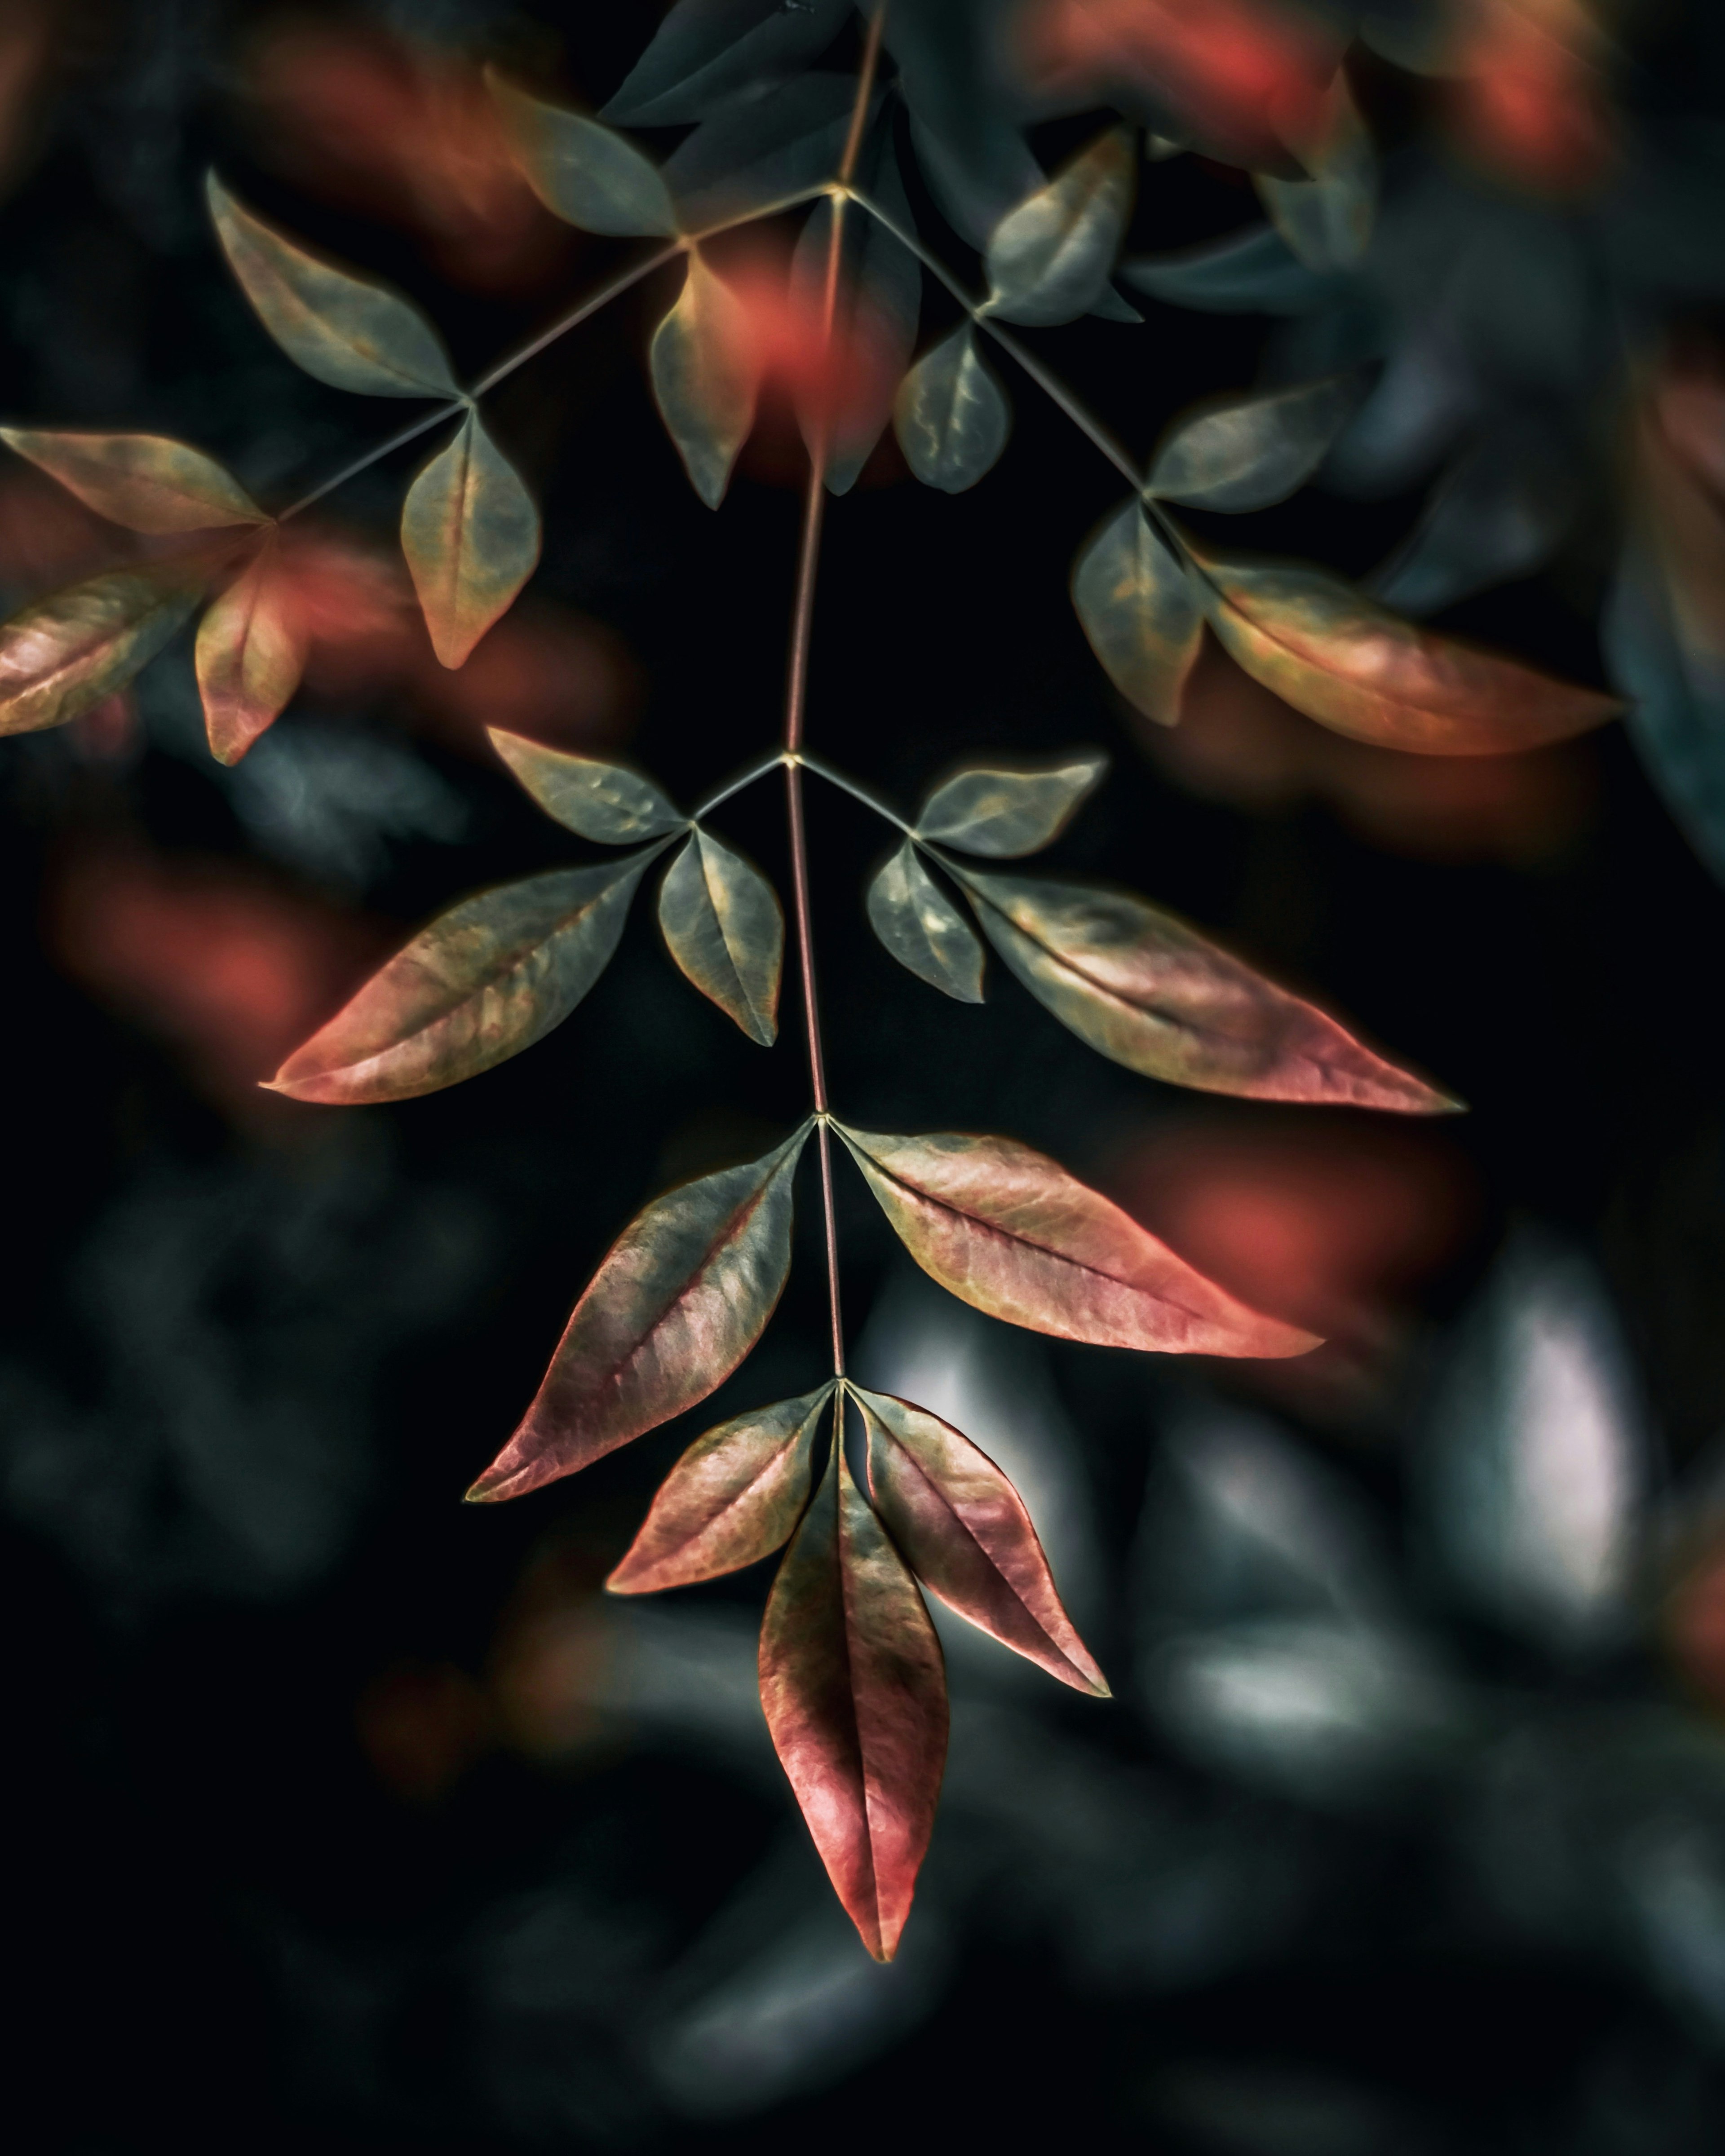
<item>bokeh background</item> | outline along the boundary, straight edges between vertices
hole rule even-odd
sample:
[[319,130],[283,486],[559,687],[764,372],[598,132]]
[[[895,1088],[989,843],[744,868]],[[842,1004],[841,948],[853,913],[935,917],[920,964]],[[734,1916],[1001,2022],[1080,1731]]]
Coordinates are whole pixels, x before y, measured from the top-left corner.
[[[812,1224],[767,1342],[708,1409],[514,1506],[459,1505],[530,1395],[572,1299],[619,1224],[657,1187],[753,1149],[803,1111],[795,1035],[765,1054],[680,981],[641,910],[604,979],[547,1044],[452,1094],[362,1112],[303,1108],[257,1086],[414,922],[476,885],[579,856],[489,757],[485,724],[639,757],[685,802],[761,751],[777,731],[801,456],[789,408],[770,405],[719,517],[696,503],[652,413],[639,361],[669,288],[651,284],[509,382],[495,424],[545,506],[547,552],[530,591],[457,675],[434,661],[390,536],[411,458],[375,467],[298,527],[313,665],[291,712],[232,771],[208,759],[183,639],[122,699],[0,754],[8,1271],[0,1394],[11,1740],[13,2017],[44,2146],[456,2150],[777,2148],[957,2135],[1231,2156],[1438,2156],[1452,2150],[1690,2156],[1725,2133],[1725,903],[1617,729],[1533,756],[1411,759],[1327,735],[1208,654],[1181,729],[1152,729],[1108,690],[1065,596],[1074,552],[1120,494],[1116,475],[1023,383],[1007,459],[970,495],[923,493],[887,442],[830,519],[814,670],[813,742],[901,802],[961,753],[1105,744],[1115,770],[1052,859],[1144,889],[1337,1009],[1472,1103],[1440,1126],[1211,1101],[1144,1082],[1086,1052],[997,971],[981,1011],[952,1005],[895,968],[868,933],[860,892],[885,836],[852,803],[814,797],[814,896],[836,1100],[864,1126],[1001,1128],[1055,1153],[1241,1295],[1328,1336],[1307,1361],[1230,1369],[1046,1343],[960,1309],[908,1270],[858,1189],[845,1191],[845,1291],[858,1375],[947,1414],[1015,1474],[1116,1701],[1086,1702],[944,1620],[955,1710],[946,1800],[901,1958],[875,1969],[832,1900],[771,1753],[752,1687],[759,1576],[635,1605],[598,1592],[665,1466],[706,1422],[819,1378],[825,1312]],[[598,105],[645,42],[655,11],[466,0],[285,8],[226,0],[16,0],[0,14],[0,402],[12,421],[162,431],[200,443],[268,501],[291,499],[398,417],[310,381],[269,343],[224,272],[201,208],[207,167],[290,228],[413,292],[476,371],[622,259],[546,217],[506,159],[477,59]],[[1445,624],[1594,681],[1636,368],[1679,367],[1695,469],[1725,471],[1711,384],[1725,282],[1725,25],[1675,4],[1623,21],[1615,71],[1543,107],[1474,94],[1395,244],[1404,350],[1317,489],[1250,522],[1250,542],[1392,578],[1443,456],[1535,439],[1519,526],[1464,497],[1429,589]],[[1312,367],[1299,325],[1143,301],[1142,326],[1092,320],[1046,339],[1048,356],[1138,451],[1193,398]],[[130,542],[15,459],[0,470],[0,583],[11,605],[122,557]],[[1147,168],[1132,235],[1141,254],[1224,237],[1259,214],[1242,174],[1190,155]],[[1419,135],[1423,90],[1368,54],[1357,79],[1373,122]],[[726,832],[782,877],[779,802],[765,788],[723,814]],[[1680,269],[1612,326],[1624,261],[1656,280],[1656,228]],[[1050,163],[1095,128],[1078,114],[1032,134]],[[924,227],[963,270],[964,248],[912,187]]]

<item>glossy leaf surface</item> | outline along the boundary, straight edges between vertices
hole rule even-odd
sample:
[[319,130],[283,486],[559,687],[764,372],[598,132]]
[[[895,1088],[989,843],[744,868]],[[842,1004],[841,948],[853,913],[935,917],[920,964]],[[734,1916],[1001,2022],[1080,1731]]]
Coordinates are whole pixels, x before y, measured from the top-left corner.
[[891,1960],[907,1917],[933,1822],[946,1753],[947,1719],[943,1656],[915,1584],[851,1477],[840,1448],[835,1446],[826,1473],[781,1567],[767,1607],[759,1649],[762,1700],[773,1743],[836,1892],[871,1955]]
[[1108,1697],[1110,1689],[1061,1604],[1041,1543],[1019,1493],[997,1465],[959,1431],[920,1406],[851,1386],[866,1424],[869,1493],[893,1541],[922,1583],[968,1620],[1074,1688]]
[[191,613],[201,593],[202,579],[184,564],[167,563],[107,572],[32,603],[0,625],[0,735],[43,730],[71,721],[125,685],[160,650]]
[[928,351],[905,377],[895,402],[894,418],[897,438],[915,476],[925,484],[951,494],[965,490],[986,475],[1002,454],[1010,430],[1011,413],[1004,388],[980,355],[973,327],[967,322]]
[[1204,617],[1183,567],[1144,513],[1139,501],[1132,500],[1102,527],[1076,563],[1071,588],[1075,607],[1092,649],[1117,688],[1140,711],[1162,725],[1178,724],[1184,690],[1201,645]]
[[657,406],[699,496],[716,509],[725,494],[732,467],[753,422],[760,375],[745,309],[728,286],[695,254],[690,254],[683,291],[654,335],[649,357]]
[[923,866],[914,845],[908,839],[870,880],[866,897],[867,914],[878,937],[894,957],[917,976],[959,1001],[974,1004],[983,1001],[983,950],[975,932]]
[[49,474],[97,513],[132,530],[151,534],[167,534],[268,521],[224,467],[202,452],[170,439],[150,435],[54,433],[0,428],[0,440]]
[[981,875],[965,870],[961,879],[975,898],[984,932],[1016,975],[1056,1017],[1102,1054],[1144,1075],[1204,1090],[1252,1097],[1420,1112],[1439,1112],[1457,1104],[1368,1050],[1323,1011],[1279,988],[1172,916],[1132,893],[1078,883]]
[[401,531],[403,548],[437,657],[446,668],[459,667],[485,631],[506,611],[537,563],[541,537],[539,513],[517,471],[493,442],[477,411],[470,411],[453,438],[417,475],[404,501]]
[[988,310],[1014,322],[1042,326],[1070,321],[1091,310],[1104,291],[1131,207],[1137,157],[1129,130],[1115,129],[1105,133],[1004,219],[989,239],[983,261],[991,287]]
[[915,1261],[942,1286],[988,1315],[1056,1337],[1149,1351],[1280,1357],[1304,1353],[1316,1343],[1312,1335],[1250,1311],[1189,1265],[1106,1199],[1077,1181],[1052,1160],[1007,1137],[949,1133],[911,1137],[861,1132],[834,1125]]
[[771,1553],[788,1541],[809,1499],[814,1445],[830,1409],[835,1380],[811,1394],[742,1414],[706,1432],[684,1453],[660,1486],[635,1541],[605,1582],[611,1593],[639,1594],[700,1582],[737,1570]]
[[1176,422],[1158,449],[1152,465],[1146,491],[1163,498],[1221,511],[1244,511],[1266,507],[1292,494],[1312,476],[1360,398],[1358,377],[1343,375],[1249,398],[1223,400]]
[[488,737],[518,781],[547,813],[583,837],[603,844],[622,844],[663,835],[683,828],[687,820],[650,778],[624,765],[551,748],[498,728],[490,728]]
[[581,1467],[707,1398],[742,1361],[761,1336],[783,1290],[791,1257],[792,1177],[809,1131],[807,1127],[759,1160],[696,1178],[656,1198],[636,1216],[608,1253],[576,1306],[539,1391],[508,1445],[467,1494],[473,1501],[513,1498]]
[[782,0],[679,0],[660,24],[657,33],[604,110],[605,118],[629,126],[667,126],[699,121],[725,99],[794,72],[833,42],[851,11],[851,0],[801,0],[801,4],[787,8]]
[[1052,842],[1106,770],[1107,757],[1097,752],[1019,766],[976,764],[959,769],[931,791],[919,814],[916,828],[919,838],[949,844],[976,855],[1006,859],[1034,852]]
[[300,684],[306,654],[306,641],[280,572],[272,541],[208,608],[199,625],[195,646],[196,670],[212,754],[224,765],[234,765],[284,710]]
[[1216,312],[1296,315],[1316,306],[1335,289],[1334,281],[1312,270],[1296,256],[1275,227],[1266,224],[1204,247],[1122,264],[1119,273],[1123,281],[1166,303]]
[[658,915],[667,947],[685,975],[757,1042],[769,1045],[774,1040],[784,937],[783,914],[772,886],[753,865],[707,831],[696,829],[675,859],[661,888]]
[[550,872],[481,893],[437,917],[363,986],[348,1004],[289,1059],[272,1085],[298,1099],[336,1105],[399,1100],[429,1093],[476,1075],[530,1046],[565,1019],[594,983],[614,952],[635,886],[650,856],[644,854],[594,867]]
[[596,121],[533,97],[494,74],[490,83],[523,172],[541,201],[558,218],[590,233],[618,237],[670,235],[678,228],[670,192],[656,166],[634,144]]
[[755,216],[814,192],[834,177],[842,158],[857,88],[854,76],[817,72],[797,77],[754,99],[721,105],[680,144],[663,167],[682,229],[696,235]]
[[207,189],[217,231],[235,275],[269,332],[297,364],[320,380],[342,389],[369,394],[431,398],[459,394],[439,336],[417,307],[398,292],[340,268],[306,249],[245,208],[211,175]]

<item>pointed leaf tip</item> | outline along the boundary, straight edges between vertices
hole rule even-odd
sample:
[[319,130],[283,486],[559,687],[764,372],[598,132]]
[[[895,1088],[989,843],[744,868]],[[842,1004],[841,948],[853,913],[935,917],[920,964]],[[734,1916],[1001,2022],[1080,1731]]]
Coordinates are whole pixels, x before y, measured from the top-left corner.
[[1089,752],[1018,764],[980,762],[963,766],[932,789],[919,814],[916,835],[987,857],[1011,858],[1040,850],[1057,837],[1106,771],[1108,758],[1101,752]]
[[538,510],[516,468],[499,449],[476,410],[470,410],[450,442],[429,461],[414,479],[404,501],[401,528],[403,548],[439,663],[453,670],[463,665],[478,640],[511,606],[537,563],[542,540]]
[[661,888],[658,916],[667,947],[684,975],[760,1045],[771,1045],[775,1038],[784,938],[783,916],[773,887],[754,866],[708,832],[696,828],[674,860]]
[[0,427],[0,440],[48,473],[97,513],[128,528],[151,535],[177,534],[225,526],[265,524],[269,520],[228,471],[205,453],[169,438],[142,434],[54,432]]

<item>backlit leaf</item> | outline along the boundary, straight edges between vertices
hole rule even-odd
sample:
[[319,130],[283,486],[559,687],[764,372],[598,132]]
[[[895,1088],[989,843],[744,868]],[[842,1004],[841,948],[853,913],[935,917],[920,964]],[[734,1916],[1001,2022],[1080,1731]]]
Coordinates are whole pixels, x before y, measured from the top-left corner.
[[1378,170],[1374,147],[1347,91],[1345,78],[1338,74],[1332,89],[1332,108],[1327,138],[1321,146],[1304,153],[1312,177],[1303,181],[1256,173],[1255,184],[1272,222],[1296,257],[1308,268],[1320,274],[1352,270],[1364,256],[1371,239],[1376,203]]
[[782,1546],[793,1530],[809,1498],[814,1444],[837,1383],[831,1380],[816,1392],[740,1415],[705,1433],[684,1453],[661,1486],[630,1548],[605,1582],[614,1594],[644,1594],[716,1578],[752,1563]]
[[679,0],[661,23],[651,43],[604,110],[604,118],[625,125],[656,126],[696,121],[726,97],[796,72],[834,41],[851,11],[852,0],[805,0],[788,8],[783,0]]
[[513,1498],[581,1467],[707,1398],[738,1366],[759,1339],[783,1290],[791,1259],[792,1178],[809,1128],[808,1125],[761,1159],[696,1178],[654,1199],[633,1220],[602,1262],[572,1313],[538,1394],[508,1445],[467,1494],[473,1501]]
[[497,448],[476,410],[470,410],[452,440],[418,473],[405,498],[401,531],[403,548],[437,657],[448,669],[461,666],[476,642],[511,603],[538,561],[541,524],[536,506],[516,469]]
[[551,748],[499,728],[487,729],[490,741],[519,782],[547,814],[582,836],[601,844],[620,844],[659,836],[685,828],[687,821],[652,780],[624,765]]
[[1091,752],[1012,767],[999,764],[978,764],[961,768],[935,788],[924,802],[916,826],[918,838],[953,844],[970,853],[993,858],[1011,858],[1034,852],[1052,842],[1106,770],[1107,757]]
[[1110,1689],[1061,1605],[1040,1542],[1018,1491],[993,1460],[951,1425],[919,1406],[851,1386],[866,1424],[869,1495],[898,1548],[921,1581],[959,1614],[1074,1688],[1106,1697]]
[[0,428],[0,439],[46,471],[98,513],[131,529],[152,534],[177,533],[230,525],[266,522],[264,515],[220,465],[202,452],[172,439],[149,435],[45,432]]
[[973,930],[923,866],[908,839],[872,879],[865,899],[870,921],[887,950],[912,973],[958,1000],[975,1004],[983,1001],[983,951]]
[[1090,311],[1104,291],[1129,213],[1137,166],[1131,131],[1117,127],[1101,136],[1003,220],[989,239],[983,262],[992,287],[988,309],[1009,321],[1038,326],[1068,321]]
[[934,1819],[946,1751],[947,1718],[943,1656],[916,1584],[851,1477],[840,1446],[834,1446],[824,1478],[781,1567],[767,1606],[759,1648],[762,1700],[772,1738],[834,1887],[871,1954],[891,1960],[907,1916]]
[[199,625],[195,648],[196,670],[211,751],[219,762],[234,765],[282,711],[299,685],[306,656],[306,640],[279,567],[272,540],[208,608]]
[[1358,376],[1341,375],[1244,398],[1219,400],[1177,421],[1164,438],[1153,462],[1146,491],[1163,498],[1221,511],[1242,511],[1260,509],[1286,498],[1309,480],[1358,401],[1361,384]]
[[670,192],[657,167],[633,143],[601,123],[528,95],[494,74],[490,85],[526,177],[542,202],[557,217],[589,233],[622,237],[673,234],[678,228]]
[[1004,391],[979,353],[972,326],[967,322],[928,351],[905,377],[894,405],[896,433],[913,474],[924,483],[951,494],[965,490],[983,477],[1002,455],[1009,432],[1012,417]]
[[671,192],[682,230],[696,234],[742,221],[815,192],[836,175],[849,133],[857,86],[854,76],[817,72],[799,76],[755,99],[724,105],[694,130],[667,161],[663,177]]
[[455,396],[459,393],[440,338],[418,308],[397,291],[340,268],[315,254],[241,206],[211,174],[207,188],[217,231],[235,275],[269,332],[296,363],[317,378],[340,388],[363,393],[413,397]]
[[1517,661],[1419,627],[1389,613],[1332,573],[1302,564],[1204,554],[1197,556],[1209,618],[1222,643],[1245,670],[1307,715],[1336,731],[1378,745],[1430,754],[1486,754],[1524,750],[1571,737],[1615,716],[1622,706],[1612,696],[1548,676]]
[[834,1125],[915,1261],[941,1286],[991,1316],[1056,1337],[1143,1350],[1257,1357],[1301,1354],[1316,1344],[1313,1336],[1245,1307],[1173,1253],[1113,1204],[1032,1149],[1009,1138],[952,1133],[911,1137],[861,1132]]
[[37,731],[63,724],[88,711],[131,680],[167,643],[196,607],[204,581],[203,572],[182,561],[109,571],[29,603],[0,626],[0,735]]
[[730,288],[691,252],[682,292],[653,336],[649,360],[655,402],[697,493],[708,506],[716,508],[726,491],[732,466],[753,423],[760,367],[745,309]]
[[614,863],[541,875],[481,893],[437,917],[366,983],[342,1010],[290,1057],[272,1082],[275,1089],[303,1100],[335,1104],[402,1100],[439,1090],[485,1070],[535,1043],[567,1017],[598,977],[616,948],[634,891],[653,854],[645,851]]
[[774,1040],[784,937],[783,914],[772,886],[756,868],[710,833],[696,829],[673,862],[661,887],[658,916],[668,948],[685,975],[762,1045]]
[[1101,1053],[1144,1075],[1204,1090],[1253,1097],[1430,1113],[1459,1105],[1373,1053],[1320,1009],[1279,988],[1178,920],[1132,892],[1079,883],[993,875],[955,870],[975,901],[984,932],[1015,974],[1053,1014]]
[[1334,290],[1333,280],[1314,272],[1295,256],[1275,227],[1266,224],[1201,248],[1122,264],[1118,274],[1126,283],[1166,303],[1217,312],[1297,315],[1317,305]]
[[1161,725],[1178,724],[1183,691],[1201,645],[1204,617],[1183,567],[1144,513],[1140,502],[1130,500],[1101,530],[1077,561],[1071,582],[1074,603],[1091,645],[1117,688],[1137,707]]

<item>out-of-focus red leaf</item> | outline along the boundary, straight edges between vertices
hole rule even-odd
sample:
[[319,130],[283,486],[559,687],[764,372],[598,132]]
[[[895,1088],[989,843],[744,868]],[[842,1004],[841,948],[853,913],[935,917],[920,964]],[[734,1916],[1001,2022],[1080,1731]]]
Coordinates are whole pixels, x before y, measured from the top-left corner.
[[404,1661],[383,1671],[366,1687],[356,1707],[355,1721],[360,1744],[378,1779],[394,1794],[411,1804],[434,1803],[486,1753],[493,1740],[493,1719],[488,1700],[473,1677],[453,1665]]
[[1605,39],[1593,0],[1471,0],[1450,64],[1458,79],[1449,86],[1450,121],[1468,153],[1500,176],[1536,192],[1569,196],[1596,186],[1611,168],[1616,147],[1615,125],[1600,64]]

